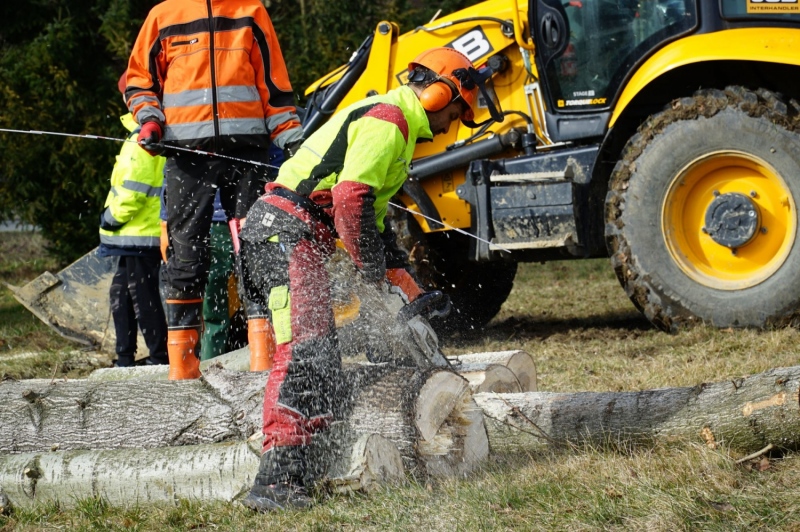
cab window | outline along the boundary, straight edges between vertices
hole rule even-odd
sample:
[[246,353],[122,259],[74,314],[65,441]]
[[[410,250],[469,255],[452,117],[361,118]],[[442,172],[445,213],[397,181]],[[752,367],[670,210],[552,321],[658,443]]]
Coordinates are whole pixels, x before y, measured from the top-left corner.
[[595,110],[610,106],[619,87],[633,66],[661,44],[695,27],[698,19],[694,0],[570,0],[562,3],[568,24],[568,42],[563,52],[546,64],[545,73],[557,111]]

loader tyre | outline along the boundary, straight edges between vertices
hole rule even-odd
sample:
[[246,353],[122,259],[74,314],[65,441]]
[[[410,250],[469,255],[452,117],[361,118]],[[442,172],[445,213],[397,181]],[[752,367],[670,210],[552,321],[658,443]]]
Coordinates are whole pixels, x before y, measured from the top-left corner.
[[416,273],[417,278],[424,290],[441,290],[451,298],[452,310],[446,319],[434,319],[430,322],[439,333],[449,333],[482,329],[499,311],[511,291],[518,263],[501,261],[479,263],[467,259],[467,252],[470,248],[469,237],[450,231],[444,232],[424,233],[411,215],[390,208],[389,216],[401,247],[409,253],[409,261]]
[[611,176],[606,203],[606,243],[618,279],[632,301],[652,323],[664,330],[673,331],[700,321],[720,328],[737,327],[763,328],[798,323],[800,303],[800,250],[797,209],[800,199],[800,122],[797,103],[765,90],[750,91],[741,87],[728,87],[724,90],[705,90],[672,102],[664,111],[649,118],[627,144]]

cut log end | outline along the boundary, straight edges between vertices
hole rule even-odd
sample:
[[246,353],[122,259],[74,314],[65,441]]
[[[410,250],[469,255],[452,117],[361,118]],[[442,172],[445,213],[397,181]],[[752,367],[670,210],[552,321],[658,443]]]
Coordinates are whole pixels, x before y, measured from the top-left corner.
[[[469,371],[476,371],[481,366],[487,368],[491,365],[497,365],[504,366],[512,372],[518,381],[521,392],[532,392],[538,390],[537,376],[535,363],[531,355],[521,350],[512,350],[508,351],[477,353],[448,357],[458,373],[463,373]],[[475,394],[487,391],[494,391],[501,393],[497,390],[473,390]],[[507,393],[514,393],[510,389]]]
[[350,468],[347,474],[341,477],[328,479],[328,483],[333,491],[340,492],[362,491],[369,492],[384,484],[400,482],[404,477],[405,473],[402,457],[397,447],[389,440],[377,434],[364,434],[356,442],[350,454]]
[[455,374],[447,372],[440,372],[433,375],[422,388],[416,401],[416,425],[421,437],[417,444],[417,451],[420,461],[429,475],[444,477],[463,474],[473,470],[477,465],[487,458],[489,452],[488,439],[482,413],[472,399],[472,395],[466,380]]

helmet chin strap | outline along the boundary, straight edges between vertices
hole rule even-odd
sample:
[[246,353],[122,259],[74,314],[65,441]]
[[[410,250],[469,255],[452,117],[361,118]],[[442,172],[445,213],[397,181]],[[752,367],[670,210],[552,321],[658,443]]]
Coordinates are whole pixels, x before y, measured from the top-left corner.
[[468,76],[469,80],[476,86],[483,97],[491,117],[484,121],[477,123],[473,121],[461,120],[466,126],[474,129],[492,122],[500,123],[504,121],[504,115],[499,107],[499,103],[493,89],[489,88],[488,84],[495,71],[488,67],[484,67],[480,71],[471,67],[458,75]]

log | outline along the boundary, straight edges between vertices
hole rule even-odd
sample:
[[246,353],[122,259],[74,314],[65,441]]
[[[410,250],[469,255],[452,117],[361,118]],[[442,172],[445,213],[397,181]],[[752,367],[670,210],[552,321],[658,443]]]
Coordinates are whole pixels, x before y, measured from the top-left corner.
[[800,384],[800,365],[786,368],[776,368],[760,374],[692,387],[658,389],[633,392],[596,392],[562,393],[534,392],[501,395],[492,393],[476,394],[473,399],[483,411],[492,452],[534,452],[553,447],[576,444],[604,445],[614,442],[644,446],[656,440],[695,439],[715,447],[720,445],[745,454],[761,449],[769,444],[786,449],[800,449],[800,404],[797,397]]
[[176,502],[180,499],[231,501],[245,494],[251,486],[259,465],[259,452],[246,442],[147,449],[87,450],[13,454],[0,454],[0,486],[13,506],[22,507],[54,500],[67,507],[74,506],[77,501],[91,497],[103,497],[110,505],[126,507],[149,502]]
[[[72,507],[83,498],[100,497],[111,505],[124,507],[156,502],[175,503],[182,499],[205,501],[232,501],[242,498],[251,487],[259,466],[261,444],[259,438],[251,441],[150,449],[90,450],[13,454],[0,454],[0,500],[7,501],[6,505],[24,507],[45,502],[57,502],[63,507]],[[405,478],[400,454],[391,442],[377,435],[363,435],[350,450],[347,460],[339,465],[348,472],[343,476],[327,478],[326,483],[336,492],[362,491],[368,492],[382,484]]]
[[95,382],[87,380],[52,380],[42,379],[2,382],[0,389],[0,452],[35,452],[56,449],[60,450],[137,448],[146,449],[247,439],[261,427],[260,413],[266,374],[243,372],[227,372],[221,369],[207,371],[203,379],[177,382],[154,382],[137,380],[118,382]]
[[[506,386],[513,389],[513,383],[506,384],[504,379],[502,384],[488,384],[479,383],[480,389],[473,389],[473,393],[490,392],[503,393],[526,392],[537,391],[538,387],[535,363],[531,355],[521,350],[510,350],[508,351],[475,353],[448,357],[455,370],[472,382],[471,378],[464,373],[480,371],[481,366],[488,368],[495,365],[503,366],[512,372],[519,384],[519,390],[486,389],[487,386]],[[472,378],[478,382],[479,375],[475,374]]]
[[346,420],[349,432],[356,434],[377,434],[393,442],[400,452],[406,469],[419,475],[450,476],[474,470],[488,455],[488,441],[482,415],[472,401],[468,384],[465,379],[451,372],[439,370],[420,372],[411,368],[397,368],[361,392],[342,417]]
[[[202,379],[177,382],[64,380],[60,381],[37,380],[0,383],[0,452],[27,453],[80,450],[148,449],[246,440],[254,434],[260,433],[263,393],[268,373],[231,372],[212,365]],[[340,476],[352,475],[350,455],[362,435],[378,435],[396,446],[406,469],[423,474],[447,474],[451,471],[471,471],[488,453],[488,441],[480,412],[473,404],[466,380],[450,371],[436,370],[421,372],[414,368],[397,368],[384,364],[352,364],[344,367],[341,380],[347,393],[337,398],[335,415],[341,427],[340,436],[327,443],[325,468]]]
[[473,393],[484,393],[488,392],[499,393],[519,393],[522,391],[519,381],[512,371],[506,367],[498,364],[477,363],[473,364],[462,364],[456,367],[458,373],[468,381],[470,388]]

